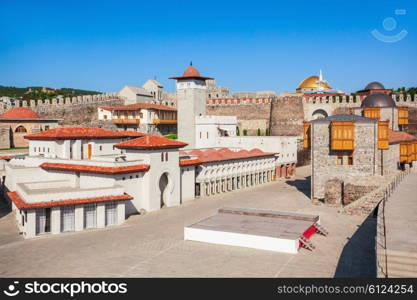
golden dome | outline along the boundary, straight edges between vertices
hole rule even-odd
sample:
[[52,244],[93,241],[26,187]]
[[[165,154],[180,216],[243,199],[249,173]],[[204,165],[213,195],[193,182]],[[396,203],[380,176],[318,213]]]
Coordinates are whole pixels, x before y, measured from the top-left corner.
[[[310,76],[302,81],[299,85],[297,89],[314,89],[319,88],[319,84],[316,82],[319,80],[319,76]],[[321,86],[325,89],[331,89],[331,86],[326,82],[324,83],[322,83]]]

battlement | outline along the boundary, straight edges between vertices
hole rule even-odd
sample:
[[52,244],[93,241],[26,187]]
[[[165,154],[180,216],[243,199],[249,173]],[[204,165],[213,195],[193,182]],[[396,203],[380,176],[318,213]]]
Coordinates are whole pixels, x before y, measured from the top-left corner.
[[[207,99],[205,103],[209,106],[238,105],[258,105],[274,103],[290,103],[296,99],[302,99],[302,103],[307,105],[322,104],[332,104],[336,107],[351,107],[360,106],[361,102],[367,96],[359,96],[346,95],[342,96],[322,96],[310,97],[288,96],[260,97],[262,98],[227,98]],[[406,95],[402,94],[393,94],[392,97],[395,102],[400,106],[406,106],[417,107],[417,93],[413,96],[409,94]]]
[[268,104],[272,102],[276,97],[265,97],[253,98],[249,98],[243,97],[245,98],[227,98],[207,99],[205,104],[210,105],[234,105],[259,104]]
[[83,104],[90,104],[103,103],[120,99],[117,93],[104,93],[106,94],[89,95],[85,95],[74,97],[57,98],[42,100],[18,100],[13,107],[10,103],[4,103],[0,105],[0,114],[7,110],[14,107],[20,107],[41,108],[39,107],[45,108],[49,106],[51,107],[64,106],[71,106]]

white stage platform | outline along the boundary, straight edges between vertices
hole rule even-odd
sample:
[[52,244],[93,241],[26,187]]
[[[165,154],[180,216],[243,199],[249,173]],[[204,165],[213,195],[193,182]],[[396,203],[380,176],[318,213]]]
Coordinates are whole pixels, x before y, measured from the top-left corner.
[[220,208],[216,214],[184,228],[184,239],[194,241],[234,246],[238,246],[266,250],[296,254],[300,246],[300,237],[305,236],[307,239],[316,232],[315,224],[320,224],[319,216],[315,215],[309,215],[275,211],[237,208]]

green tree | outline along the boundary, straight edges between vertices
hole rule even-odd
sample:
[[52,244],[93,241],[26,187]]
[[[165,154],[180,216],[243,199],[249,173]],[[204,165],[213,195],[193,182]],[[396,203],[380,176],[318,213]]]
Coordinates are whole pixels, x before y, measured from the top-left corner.
[[261,136],[261,130],[259,127],[257,130],[257,136]]
[[270,136],[270,132],[268,127],[265,132],[266,137],[267,136]]
[[236,127],[236,135],[239,136],[240,136],[240,132],[239,127]]
[[247,136],[247,130],[245,129],[243,129],[243,135],[246,136]]

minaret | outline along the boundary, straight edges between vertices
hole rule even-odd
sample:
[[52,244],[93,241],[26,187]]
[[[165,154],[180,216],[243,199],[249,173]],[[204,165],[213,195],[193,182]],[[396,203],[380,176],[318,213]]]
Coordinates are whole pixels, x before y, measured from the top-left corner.
[[320,68],[319,78],[320,79],[315,82],[318,84],[318,89],[320,92],[324,91],[324,87],[323,85],[327,83],[327,81],[323,79],[322,72],[322,71]]
[[205,77],[201,76],[198,70],[193,66],[191,62],[189,67],[184,72],[182,76],[174,77],[170,77],[170,79],[176,79],[177,111],[177,124],[178,140],[189,144],[185,149],[194,149],[196,144],[196,117],[206,115],[206,80],[212,79],[214,78]]

